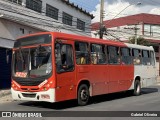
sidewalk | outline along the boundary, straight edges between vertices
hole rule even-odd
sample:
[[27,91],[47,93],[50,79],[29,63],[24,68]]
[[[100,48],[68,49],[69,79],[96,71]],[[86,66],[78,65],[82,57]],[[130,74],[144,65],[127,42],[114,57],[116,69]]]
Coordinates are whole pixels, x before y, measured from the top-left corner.
[[0,90],[0,98],[1,98],[7,95],[11,94],[11,90],[10,89],[11,88],[7,89]]
[[158,76],[157,79],[157,83],[160,83],[160,76]]

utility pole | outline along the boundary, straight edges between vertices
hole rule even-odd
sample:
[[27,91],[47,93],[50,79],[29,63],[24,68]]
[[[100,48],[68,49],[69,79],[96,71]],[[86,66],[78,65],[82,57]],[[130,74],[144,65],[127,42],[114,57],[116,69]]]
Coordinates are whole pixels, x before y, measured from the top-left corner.
[[104,5],[104,0],[101,0],[100,9],[100,24],[99,29],[100,39],[103,39],[103,30],[102,32],[103,24],[103,19]]
[[136,24],[135,27],[126,27],[123,29],[134,30],[135,35],[135,39],[134,44],[137,44],[137,30],[139,30],[139,27],[138,29]]

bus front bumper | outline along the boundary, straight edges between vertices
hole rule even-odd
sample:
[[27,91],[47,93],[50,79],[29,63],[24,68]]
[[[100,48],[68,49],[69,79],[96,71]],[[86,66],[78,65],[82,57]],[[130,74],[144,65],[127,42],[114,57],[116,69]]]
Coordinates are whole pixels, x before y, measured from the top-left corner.
[[18,100],[33,101],[41,101],[52,102],[50,103],[56,102],[55,99],[55,89],[53,88],[46,91],[34,92],[25,92],[17,91],[12,88],[11,87],[11,91],[13,100]]

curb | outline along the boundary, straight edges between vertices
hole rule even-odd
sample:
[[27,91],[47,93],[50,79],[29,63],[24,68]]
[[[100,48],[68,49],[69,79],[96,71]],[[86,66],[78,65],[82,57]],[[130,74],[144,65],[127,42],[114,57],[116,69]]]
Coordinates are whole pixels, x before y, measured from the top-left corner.
[[0,98],[1,98],[10,94],[11,94],[11,93],[10,89],[6,89],[8,90],[0,90]]

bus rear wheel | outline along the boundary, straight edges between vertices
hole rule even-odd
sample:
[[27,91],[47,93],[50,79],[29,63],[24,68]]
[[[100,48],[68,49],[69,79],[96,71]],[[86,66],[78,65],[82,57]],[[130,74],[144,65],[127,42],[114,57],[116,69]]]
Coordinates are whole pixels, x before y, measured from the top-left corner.
[[135,96],[139,96],[141,93],[141,87],[140,80],[136,80],[134,86],[134,91],[133,93]]
[[89,100],[90,95],[89,94],[89,87],[85,84],[81,84],[78,89],[78,96],[77,97],[78,101],[78,105],[83,106],[87,104]]

